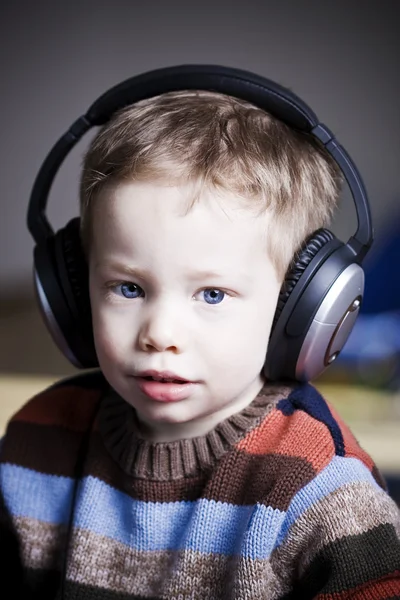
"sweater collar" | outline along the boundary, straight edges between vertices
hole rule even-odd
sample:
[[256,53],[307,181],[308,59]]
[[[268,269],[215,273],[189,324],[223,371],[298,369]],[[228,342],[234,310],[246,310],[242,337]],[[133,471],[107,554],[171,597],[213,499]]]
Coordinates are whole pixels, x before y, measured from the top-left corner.
[[201,471],[208,470],[226,453],[262,422],[281,399],[286,398],[292,389],[285,386],[267,383],[249,406],[221,422],[205,436],[169,442],[153,442],[141,437],[139,423],[134,409],[111,388],[105,393],[100,407],[99,420],[100,430],[106,447],[113,458],[128,475],[143,479],[143,478],[160,481],[170,481],[198,475]]

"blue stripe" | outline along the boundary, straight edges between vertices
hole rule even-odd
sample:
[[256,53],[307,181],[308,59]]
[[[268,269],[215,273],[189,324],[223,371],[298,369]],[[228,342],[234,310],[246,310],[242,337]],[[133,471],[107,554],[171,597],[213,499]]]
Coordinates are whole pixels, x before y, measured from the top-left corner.
[[5,463],[0,466],[0,488],[3,494],[5,503],[12,515],[33,518],[49,523],[58,524],[68,524],[74,483],[72,479],[51,475],[45,475],[23,467]]
[[[252,559],[267,559],[272,551],[283,543],[291,526],[311,507],[343,485],[357,481],[366,481],[376,488],[380,489],[369,471],[358,459],[335,457],[331,463],[293,498],[287,513],[263,505],[239,506],[203,499],[193,502],[152,503],[135,500],[92,476],[83,479],[80,485],[74,517],[75,526],[109,538],[138,551],[192,550],[202,553],[217,553],[227,555],[240,555]],[[0,467],[0,482],[6,503],[13,515],[37,519],[50,523],[67,523],[74,480],[39,473],[13,465],[5,464]]]
[[[88,477],[81,481],[74,517],[75,526],[109,538],[140,551],[154,551],[187,549],[204,553],[219,553],[227,555],[243,554],[263,557],[270,553],[285,516],[283,512],[264,506],[239,506],[203,499],[193,502],[152,503],[135,500],[93,477]],[[67,523],[74,480],[39,473],[13,465],[6,464],[0,469],[1,483],[7,505],[14,516],[22,516],[54,524]],[[259,541],[254,548],[255,538]]]
[[[80,527],[108,537],[139,551],[190,550],[206,553],[217,553],[227,555],[243,554],[249,555],[250,547],[254,542],[254,536],[259,534],[261,520],[265,534],[260,540],[258,553],[263,556],[271,550],[271,540],[275,539],[286,514],[268,507],[239,506],[203,499],[193,502],[153,503],[134,500],[94,478],[89,478],[83,483],[85,501],[77,507],[78,518],[76,524]],[[257,513],[260,508],[263,513],[262,519]]]
[[294,497],[287,512],[286,518],[277,540],[277,547],[283,542],[288,533],[289,528],[308,510],[315,504],[319,502],[339,488],[351,483],[360,482],[365,482],[370,483],[373,488],[381,490],[368,468],[358,458],[335,456],[327,466],[307,485]]
[[276,542],[285,519],[286,513],[277,509],[273,509],[264,505],[256,505],[249,528],[245,533],[240,554],[246,558],[264,560],[269,558],[277,544]]

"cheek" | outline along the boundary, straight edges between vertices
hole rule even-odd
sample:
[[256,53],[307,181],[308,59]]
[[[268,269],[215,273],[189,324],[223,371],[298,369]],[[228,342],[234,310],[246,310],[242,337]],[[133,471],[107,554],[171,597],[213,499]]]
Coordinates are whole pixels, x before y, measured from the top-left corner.
[[211,339],[208,337],[205,354],[208,358],[219,370],[231,373],[233,365],[236,372],[244,372],[261,370],[266,354],[270,329],[273,315],[271,317],[268,311],[254,310],[240,315],[226,323],[223,328],[218,328],[218,332]]
[[96,350],[101,364],[102,361],[117,361],[119,356],[124,350],[126,346],[129,342],[128,337],[129,327],[118,319],[115,314],[104,306],[99,303],[92,308],[92,317],[94,338]]
[[257,364],[262,366],[265,360],[273,319],[276,308],[277,293],[273,293],[268,296],[262,295],[258,302],[255,302],[251,311],[249,311],[241,318],[236,321],[230,335],[230,342],[231,346],[241,353],[242,359],[244,365]]
[[94,338],[96,350],[101,367],[105,361],[114,361],[117,355],[118,346],[116,345],[115,332],[112,328],[108,328],[107,323],[98,318],[94,318],[93,323]]

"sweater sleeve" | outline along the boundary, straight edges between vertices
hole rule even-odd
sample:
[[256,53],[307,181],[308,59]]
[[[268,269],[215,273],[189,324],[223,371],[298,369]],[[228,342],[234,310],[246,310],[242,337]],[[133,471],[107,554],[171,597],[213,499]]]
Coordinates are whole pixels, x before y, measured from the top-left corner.
[[[69,490],[73,485],[74,470],[78,459],[78,453],[83,435],[92,427],[101,394],[105,384],[102,374],[94,372],[58,382],[31,399],[9,420],[4,438],[0,441],[0,563],[1,589],[11,590],[14,599],[53,598],[59,585],[60,569],[63,559],[65,532],[63,514],[70,514],[70,499]],[[66,485],[57,497],[47,484],[56,481],[65,481]],[[43,516],[42,507],[55,507],[56,523]],[[62,450],[55,459],[53,450],[55,439],[59,440],[59,446]]]
[[[3,476],[2,465],[0,462],[0,559],[2,588],[9,590],[13,590],[13,597],[17,598],[22,597],[20,587],[23,577],[23,570],[18,539],[12,519],[6,504],[2,482]],[[0,440],[0,458],[1,452],[3,439]]]
[[365,465],[358,458],[336,457],[320,474],[294,498],[287,517],[291,520],[286,547],[296,548],[297,562],[297,574],[293,598],[325,600],[392,600],[400,597],[400,511],[396,504],[380,486]]

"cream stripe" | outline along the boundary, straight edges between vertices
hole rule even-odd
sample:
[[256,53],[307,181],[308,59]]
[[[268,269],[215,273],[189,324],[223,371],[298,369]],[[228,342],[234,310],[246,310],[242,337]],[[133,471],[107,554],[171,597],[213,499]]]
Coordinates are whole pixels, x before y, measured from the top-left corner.
[[119,543],[90,532],[81,530],[75,538],[73,559],[69,562],[68,579],[78,583],[100,587],[122,593],[128,593],[146,596],[160,596],[171,599],[188,600],[214,600],[222,597],[226,600],[242,600],[247,597],[256,600],[275,600],[289,589],[276,574],[284,572],[279,568],[275,573],[268,562],[211,554],[207,555],[192,551],[142,552],[129,548]]
[[271,556],[271,564],[274,569],[292,569],[296,563],[300,575],[306,570],[314,557],[324,546],[345,537],[363,534],[377,526],[388,523],[393,525],[398,538],[400,538],[400,512],[394,501],[382,490],[374,487],[367,482],[355,482],[341,487],[309,508],[293,525],[289,530],[286,540]]
[[[107,589],[122,593],[133,593],[145,596],[157,595],[180,600],[214,600],[219,597],[229,600],[242,600],[247,597],[253,600],[275,600],[289,590],[276,573],[283,573],[280,568],[274,572],[269,561],[262,561],[210,554],[206,555],[191,551],[146,553],[131,549],[120,543],[85,530],[77,530],[74,537],[73,548],[73,555],[68,564],[68,579],[78,583]],[[64,529],[59,526],[21,517],[16,520],[17,529],[22,541],[22,558],[26,567],[33,569],[60,569],[66,542]]]
[[54,569],[59,569],[62,562],[62,558],[66,543],[66,534],[64,526],[51,524],[25,517],[18,517],[14,519],[16,528],[21,541],[21,557],[23,562],[28,568],[49,570]]

